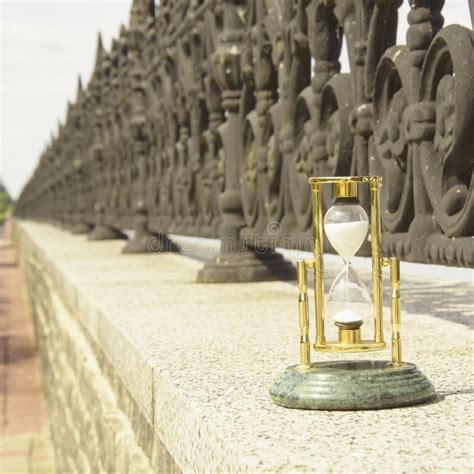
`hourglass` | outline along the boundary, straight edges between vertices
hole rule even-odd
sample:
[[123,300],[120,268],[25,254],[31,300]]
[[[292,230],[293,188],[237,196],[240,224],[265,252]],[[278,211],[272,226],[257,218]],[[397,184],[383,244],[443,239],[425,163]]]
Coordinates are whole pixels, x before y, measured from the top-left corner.
[[[299,320],[300,330],[300,364],[288,367],[271,388],[270,395],[276,404],[293,408],[336,410],[372,409],[411,405],[428,401],[436,395],[434,388],[426,377],[413,364],[402,361],[400,330],[400,268],[398,258],[387,258],[380,255],[381,230],[379,200],[379,190],[382,180],[376,176],[349,177],[310,178],[313,218],[314,259],[297,262]],[[315,319],[316,333],[313,347],[316,352],[342,353],[379,351],[386,348],[383,331],[382,267],[390,267],[391,299],[391,360],[344,360],[311,362],[311,348],[309,334],[308,270],[314,270]],[[324,289],[323,242],[324,236],[342,259],[343,267],[331,285],[326,298]],[[369,236],[371,251],[372,271],[371,275],[372,295],[351,265],[351,260]],[[322,186],[333,185],[335,199],[323,217],[322,202]],[[370,219],[358,200],[359,186],[368,186],[370,193]],[[337,337],[327,340],[325,327],[329,324],[336,329]]]
[[344,261],[344,267],[332,283],[327,300],[327,314],[339,329],[339,343],[361,343],[360,330],[361,325],[367,322],[371,313],[371,299],[367,289],[351,265],[351,259],[360,248],[367,236],[369,227],[367,214],[359,202],[356,195],[356,187],[350,197],[340,195],[341,188],[338,186],[336,198],[324,217],[324,230],[329,242]]

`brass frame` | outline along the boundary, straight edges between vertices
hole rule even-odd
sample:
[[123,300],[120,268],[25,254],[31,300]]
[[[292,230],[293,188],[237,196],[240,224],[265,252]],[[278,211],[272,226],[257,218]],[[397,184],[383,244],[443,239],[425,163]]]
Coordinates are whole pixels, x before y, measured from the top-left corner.
[[[297,272],[299,296],[298,300],[300,328],[300,368],[310,367],[309,308],[307,291],[308,285],[307,270],[312,269],[314,273],[315,313],[316,331],[314,349],[321,352],[364,352],[381,350],[385,348],[383,329],[382,267],[390,266],[391,296],[392,356],[391,366],[403,366],[401,359],[400,314],[400,292],[399,288],[400,274],[399,259],[381,257],[380,245],[381,237],[381,229],[379,195],[379,191],[382,181],[381,177],[375,176],[363,176],[359,177],[335,177],[309,178],[311,187],[313,219],[314,259],[297,262]],[[322,186],[326,184],[333,184],[336,196],[349,197],[357,196],[359,184],[369,184],[370,196],[370,214],[372,269],[372,289],[374,328],[374,340],[361,340],[356,334],[350,335],[346,329],[341,340],[326,342],[324,326],[324,270],[322,198],[321,200]]]

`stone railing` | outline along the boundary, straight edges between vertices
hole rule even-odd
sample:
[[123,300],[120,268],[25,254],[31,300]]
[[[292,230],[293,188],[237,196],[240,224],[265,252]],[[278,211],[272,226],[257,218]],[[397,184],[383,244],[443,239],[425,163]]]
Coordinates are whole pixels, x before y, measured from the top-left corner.
[[[473,30],[457,25],[443,26],[442,0],[412,0],[406,46],[395,46],[400,0],[222,0],[162,1],[156,12],[153,0],[133,0],[129,28],[122,27],[109,52],[105,51],[99,36],[94,73],[85,89],[79,81],[76,102],[69,105],[66,119],[45,150],[35,171],[22,193],[16,209],[18,216],[52,221],[76,232],[88,232],[91,239],[120,238],[124,229],[135,229],[135,237],[126,244],[125,251],[165,250],[171,245],[165,236],[170,233],[221,238],[223,243],[221,254],[198,274],[201,281],[237,281],[289,276],[294,269],[272,249],[279,247],[308,248],[311,233],[310,176],[379,174],[385,179],[381,194],[384,252],[407,260],[473,267],[474,199],[471,177],[474,152],[474,65]],[[339,60],[343,37],[346,41],[351,74],[341,74]]]

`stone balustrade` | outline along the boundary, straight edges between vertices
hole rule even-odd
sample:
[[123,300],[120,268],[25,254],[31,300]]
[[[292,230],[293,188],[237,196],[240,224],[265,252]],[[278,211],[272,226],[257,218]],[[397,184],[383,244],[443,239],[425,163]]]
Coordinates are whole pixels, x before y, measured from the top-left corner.
[[[220,238],[224,246],[220,256],[197,275],[200,281],[239,281],[291,277],[293,270],[274,250],[277,246],[303,249],[311,246],[311,210],[308,180],[309,176],[382,175],[384,182],[381,194],[384,253],[406,260],[473,267],[474,199],[472,173],[474,114],[474,67],[473,30],[457,25],[443,26],[442,1],[412,0],[406,46],[395,45],[400,0],[290,0],[238,0],[162,1],[155,9],[154,0],[133,0],[129,25],[121,29],[108,52],[98,40],[94,72],[85,87],[79,81],[75,103],[68,104],[67,115],[42,154],[37,167],[18,201],[16,215],[55,223],[73,231],[89,233],[92,240],[123,237],[123,230],[135,229],[135,237],[126,244],[125,252],[165,251],[169,243],[167,233]],[[341,73],[339,58],[345,40],[351,73]],[[324,195],[326,207],[332,197]]]

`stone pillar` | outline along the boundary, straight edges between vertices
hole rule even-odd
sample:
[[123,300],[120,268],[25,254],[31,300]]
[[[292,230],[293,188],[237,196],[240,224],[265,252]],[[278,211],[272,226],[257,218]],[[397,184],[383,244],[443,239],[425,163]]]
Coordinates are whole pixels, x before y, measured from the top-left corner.
[[83,129],[83,107],[84,95],[81,80],[79,76],[77,88],[76,103],[74,107],[74,118],[73,123],[75,132],[74,141],[74,157],[73,161],[74,175],[74,182],[75,182],[73,199],[76,207],[76,212],[71,230],[72,234],[88,234],[92,227],[86,222],[85,211],[85,183],[86,179],[85,172],[85,165],[83,157],[84,150],[83,145],[85,139]]
[[438,226],[433,216],[433,210],[424,181],[420,160],[420,144],[423,140],[432,141],[434,137],[434,130],[436,118],[436,112],[434,104],[424,103],[418,103],[419,87],[421,72],[426,54],[432,40],[443,24],[443,18],[441,14],[442,2],[424,2],[416,0],[412,2],[408,18],[409,27],[407,33],[407,38],[410,90],[411,95],[410,99],[411,105],[406,112],[408,141],[412,147],[413,179],[414,184],[413,193],[415,216],[409,228],[409,238],[411,242],[411,254],[421,260],[423,256],[423,249],[428,236],[437,232]]
[[101,36],[99,34],[96,55],[96,61],[94,73],[91,86],[95,101],[95,118],[94,137],[93,154],[94,160],[95,202],[94,206],[95,216],[95,226],[88,236],[88,240],[105,240],[127,238],[119,229],[113,228],[105,223],[105,198],[104,194],[105,180],[105,171],[103,145],[103,112],[101,108],[101,103],[103,90],[104,78],[107,74],[107,65],[108,61],[104,50],[102,44]]
[[222,103],[227,119],[218,129],[223,145],[225,157],[225,186],[219,200],[222,212],[222,219],[218,234],[222,240],[220,252],[214,260],[206,264],[198,274],[198,282],[214,283],[221,282],[238,282],[288,278],[290,265],[282,256],[271,249],[258,250],[241,238],[241,231],[245,224],[242,209],[240,189],[240,170],[239,163],[242,153],[240,106],[242,84],[241,75],[241,62],[242,42],[245,25],[240,13],[243,6],[240,1],[226,1],[223,5],[223,28],[217,50],[211,55],[211,62],[213,75],[222,92]]
[[131,120],[131,129],[133,145],[133,155],[130,160],[137,162],[138,172],[138,182],[136,188],[136,194],[133,198],[135,214],[134,219],[134,236],[123,249],[123,253],[137,253],[158,252],[176,250],[176,246],[163,234],[153,234],[148,227],[148,211],[146,201],[146,186],[147,176],[146,165],[148,150],[147,121],[147,100],[143,74],[145,66],[143,60],[143,53],[147,39],[146,29],[149,24],[153,29],[153,24],[148,22],[154,18],[154,2],[147,0],[133,0],[130,17],[130,28],[127,42],[132,65],[131,76],[131,87],[132,91],[131,102],[132,115]]

